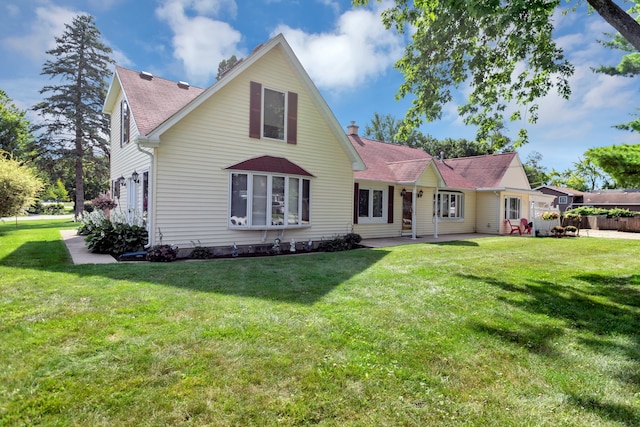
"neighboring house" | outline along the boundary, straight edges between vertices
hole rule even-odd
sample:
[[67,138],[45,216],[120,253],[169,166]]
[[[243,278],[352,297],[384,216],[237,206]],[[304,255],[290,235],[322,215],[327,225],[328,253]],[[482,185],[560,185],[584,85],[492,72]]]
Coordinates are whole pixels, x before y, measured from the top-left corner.
[[593,207],[607,209],[619,208],[634,211],[640,211],[640,189],[606,190],[599,190],[591,192],[583,192],[572,189],[545,185],[535,188],[543,193],[555,196],[553,204],[558,207],[561,212],[580,206]]
[[591,192],[584,192],[581,201],[574,203],[573,207],[582,206],[594,207],[598,208],[609,209],[619,208],[634,211],[640,211],[640,189],[624,189],[620,190],[602,190]]
[[543,185],[534,189],[542,192],[542,193],[554,196],[553,206],[558,208],[561,213],[573,207],[575,203],[581,203],[583,198],[583,192],[569,188],[557,187],[558,186]]
[[204,246],[225,248],[273,243],[274,239],[300,242],[317,241],[354,231],[366,238],[477,232],[498,234],[509,232],[505,219],[518,223],[521,218],[532,218],[535,203],[548,203],[552,198],[530,189],[522,164],[515,153],[450,160],[435,159],[421,150],[360,138],[353,123],[346,134],[281,34],[259,47],[207,89],[193,87],[184,82],[173,82],[145,73],[117,67],[104,106],[104,112],[111,115],[111,177],[113,194],[128,219],[146,218],[151,244],[167,243],[189,248],[194,242]]

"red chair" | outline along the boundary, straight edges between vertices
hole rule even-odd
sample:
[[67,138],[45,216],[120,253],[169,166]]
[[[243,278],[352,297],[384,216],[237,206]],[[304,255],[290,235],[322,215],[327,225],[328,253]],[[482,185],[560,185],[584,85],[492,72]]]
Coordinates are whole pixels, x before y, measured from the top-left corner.
[[520,234],[518,235],[522,235],[522,230],[521,230],[519,225],[513,225],[508,218],[505,221],[508,225],[510,228],[510,235],[517,231]]
[[531,234],[532,227],[528,220],[526,218],[522,218],[520,221],[520,224],[525,234]]

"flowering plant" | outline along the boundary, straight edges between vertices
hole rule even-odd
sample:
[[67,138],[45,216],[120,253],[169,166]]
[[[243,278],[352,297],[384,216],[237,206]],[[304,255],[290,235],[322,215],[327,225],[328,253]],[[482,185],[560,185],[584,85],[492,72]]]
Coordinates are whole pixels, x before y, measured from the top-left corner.
[[102,195],[98,197],[91,200],[92,205],[98,209],[105,210],[109,210],[113,209],[117,207],[117,203],[112,199],[106,196]]
[[547,211],[542,214],[541,217],[543,220],[548,221],[559,219],[560,215],[558,212],[551,211]]

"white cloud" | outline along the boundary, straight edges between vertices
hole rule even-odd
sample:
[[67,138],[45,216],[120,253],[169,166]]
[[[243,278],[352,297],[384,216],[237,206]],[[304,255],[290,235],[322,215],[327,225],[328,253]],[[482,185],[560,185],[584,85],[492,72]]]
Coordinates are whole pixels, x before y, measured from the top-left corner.
[[49,6],[45,7],[39,7],[35,9],[36,17],[31,26],[31,31],[28,35],[7,38],[3,40],[3,44],[10,49],[28,57],[35,62],[41,63],[46,56],[45,52],[55,47],[55,37],[61,36],[65,28],[65,24],[70,24],[74,16],[80,13],[66,8],[55,6]]
[[343,90],[351,88],[385,73],[393,63],[402,56],[404,43],[402,38],[385,29],[381,21],[380,12],[389,5],[387,4],[377,5],[374,10],[362,8],[348,11],[341,15],[333,31],[317,34],[310,34],[283,24],[275,28],[271,36],[282,32],[316,85],[321,88],[331,90]]
[[[234,16],[237,12],[237,6],[233,0],[169,0],[156,10],[157,17],[167,22],[174,34],[172,42],[174,51],[173,56],[183,63],[188,78],[198,83],[208,82],[217,72],[217,68],[220,61],[238,53],[238,45],[242,38],[240,33],[225,22],[210,18],[226,12]],[[199,16],[192,17],[188,15],[188,11],[195,11]]]

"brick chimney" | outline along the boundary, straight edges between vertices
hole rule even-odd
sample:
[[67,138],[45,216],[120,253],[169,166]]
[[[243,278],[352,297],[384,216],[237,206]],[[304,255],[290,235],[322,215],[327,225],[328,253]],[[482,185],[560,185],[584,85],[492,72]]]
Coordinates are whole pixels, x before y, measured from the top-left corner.
[[359,126],[355,125],[355,121],[351,121],[351,123],[348,127],[347,125],[347,131],[348,135],[351,135],[358,136],[358,132]]

